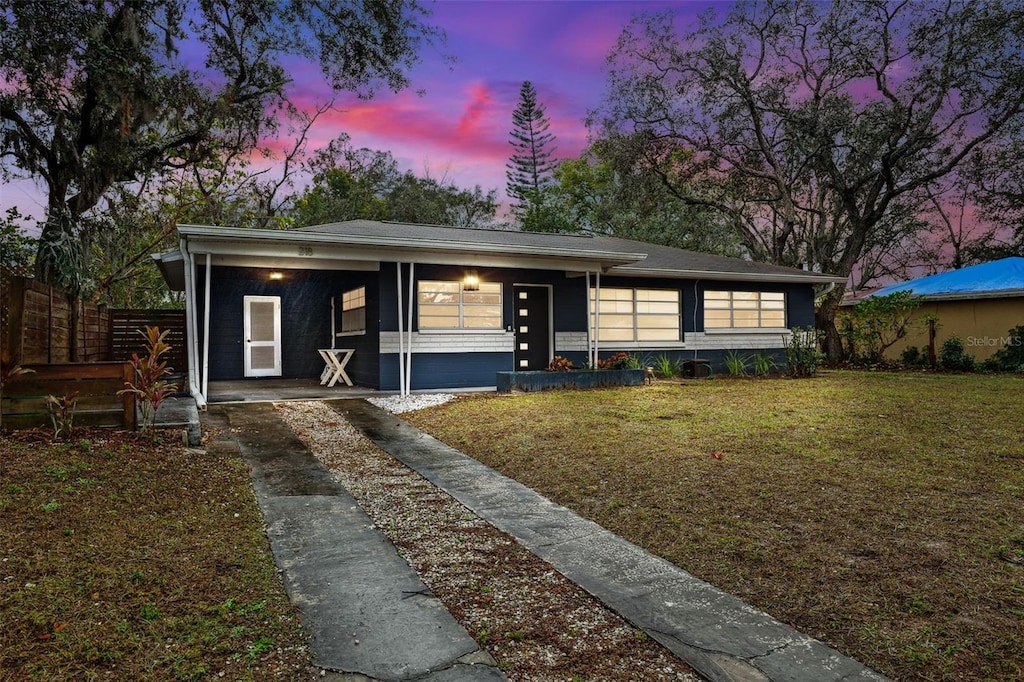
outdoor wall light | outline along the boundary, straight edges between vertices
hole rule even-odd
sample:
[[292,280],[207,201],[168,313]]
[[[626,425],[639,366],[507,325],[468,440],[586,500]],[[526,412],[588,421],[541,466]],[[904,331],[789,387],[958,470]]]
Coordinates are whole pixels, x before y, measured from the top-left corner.
[[268,279],[272,281],[279,281],[284,279],[284,274],[279,271],[273,271],[269,273]]
[[480,280],[476,270],[468,270],[465,275],[463,282],[463,289],[466,291],[478,291],[480,286]]

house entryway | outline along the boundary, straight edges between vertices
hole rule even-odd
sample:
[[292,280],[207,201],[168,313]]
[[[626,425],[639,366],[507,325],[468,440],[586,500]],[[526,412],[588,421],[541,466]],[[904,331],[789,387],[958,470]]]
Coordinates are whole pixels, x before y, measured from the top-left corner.
[[244,296],[244,377],[258,377],[281,376],[282,372],[281,333],[281,296]]
[[551,287],[547,285],[513,285],[515,342],[514,365],[516,371],[539,370],[547,368],[551,358]]

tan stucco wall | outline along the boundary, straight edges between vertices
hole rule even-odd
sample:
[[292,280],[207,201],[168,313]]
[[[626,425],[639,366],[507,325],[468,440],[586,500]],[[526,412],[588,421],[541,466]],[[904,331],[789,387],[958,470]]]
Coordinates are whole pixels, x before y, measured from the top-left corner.
[[[978,362],[990,357],[1008,342],[1008,330],[1019,325],[1024,325],[1024,297],[991,299],[927,302],[918,309],[916,319],[920,320],[922,316],[930,313],[938,316],[939,324],[936,336],[936,353],[940,350],[943,342],[953,336],[958,336],[964,344],[966,352],[974,356]],[[925,351],[928,343],[927,327],[919,321],[912,328],[907,337],[893,345],[885,354],[889,359],[898,360],[903,349],[914,344]]]

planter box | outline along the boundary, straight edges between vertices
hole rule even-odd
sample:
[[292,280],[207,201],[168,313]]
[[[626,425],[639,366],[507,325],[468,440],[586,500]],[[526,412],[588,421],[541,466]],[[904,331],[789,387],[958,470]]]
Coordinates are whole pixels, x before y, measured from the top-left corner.
[[525,392],[559,388],[583,389],[588,388],[618,386],[634,386],[644,384],[645,369],[603,369],[601,370],[575,370],[567,372],[534,371],[512,372],[497,372],[497,392],[505,393],[516,390]]

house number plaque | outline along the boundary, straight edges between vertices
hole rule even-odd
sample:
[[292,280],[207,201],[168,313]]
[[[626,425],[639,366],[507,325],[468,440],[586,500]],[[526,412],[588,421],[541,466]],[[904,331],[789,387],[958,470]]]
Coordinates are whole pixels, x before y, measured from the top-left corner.
[[313,248],[309,246],[298,246],[298,256],[313,256]]

